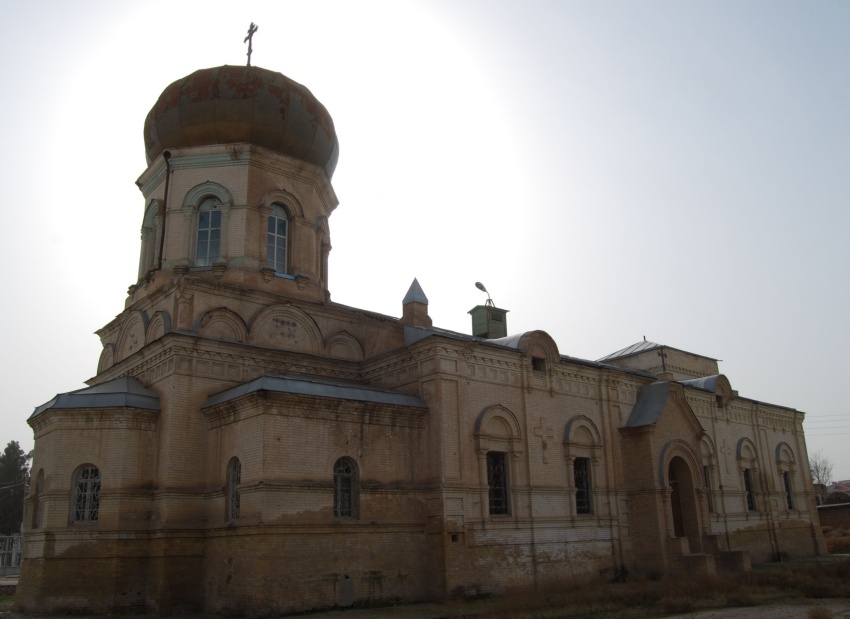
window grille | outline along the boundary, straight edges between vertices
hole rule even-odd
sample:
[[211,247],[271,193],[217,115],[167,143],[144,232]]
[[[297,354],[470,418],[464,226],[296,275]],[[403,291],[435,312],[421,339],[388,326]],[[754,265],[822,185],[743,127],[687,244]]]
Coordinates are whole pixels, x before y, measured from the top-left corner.
[[99,498],[101,483],[101,478],[98,468],[93,466],[84,466],[78,470],[74,482],[72,522],[97,522],[99,515]]
[[357,471],[356,466],[352,461],[347,458],[341,458],[335,463],[334,470],[334,516],[340,518],[357,518]]
[[241,464],[238,458],[232,458],[228,466],[227,495],[228,493],[228,521],[234,521],[240,519],[241,507],[241,498],[239,488],[241,481]]
[[783,475],[783,480],[785,492],[786,503],[788,510],[794,510],[794,506],[790,472],[784,470]]
[[579,514],[588,514],[592,513],[591,506],[591,493],[589,458],[576,458],[574,461],[574,480],[576,492],[576,512]]
[[489,511],[491,515],[508,515],[507,473],[506,475],[506,454],[502,452],[488,452],[486,457],[487,459],[487,473],[489,492]]

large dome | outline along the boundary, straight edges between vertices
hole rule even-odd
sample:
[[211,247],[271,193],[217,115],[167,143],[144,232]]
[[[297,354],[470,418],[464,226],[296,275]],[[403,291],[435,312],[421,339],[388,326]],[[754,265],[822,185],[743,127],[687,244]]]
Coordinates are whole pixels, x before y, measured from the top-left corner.
[[144,132],[147,162],[151,163],[164,149],[241,142],[249,142],[323,167],[330,179],[338,159],[339,149],[332,119],[325,108],[308,89],[279,73],[257,67],[223,66],[199,70],[173,83],[164,90],[146,118]]

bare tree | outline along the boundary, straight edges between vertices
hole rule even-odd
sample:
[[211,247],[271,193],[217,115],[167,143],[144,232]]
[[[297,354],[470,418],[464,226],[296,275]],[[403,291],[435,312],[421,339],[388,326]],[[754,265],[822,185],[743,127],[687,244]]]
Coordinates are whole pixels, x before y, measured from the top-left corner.
[[813,483],[818,484],[828,485],[831,481],[833,469],[833,462],[819,450],[810,455],[809,464]]

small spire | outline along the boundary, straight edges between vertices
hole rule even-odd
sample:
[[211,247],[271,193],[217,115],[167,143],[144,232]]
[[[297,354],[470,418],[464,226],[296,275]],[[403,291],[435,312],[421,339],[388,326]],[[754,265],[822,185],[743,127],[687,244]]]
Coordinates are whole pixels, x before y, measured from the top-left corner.
[[412,302],[418,302],[426,305],[428,304],[428,300],[417,279],[415,277],[410,287],[403,300],[403,305],[406,305]]
[[401,320],[402,324],[419,327],[432,327],[432,322],[428,314],[428,300],[423,291],[417,279],[415,277],[403,301],[403,314]]

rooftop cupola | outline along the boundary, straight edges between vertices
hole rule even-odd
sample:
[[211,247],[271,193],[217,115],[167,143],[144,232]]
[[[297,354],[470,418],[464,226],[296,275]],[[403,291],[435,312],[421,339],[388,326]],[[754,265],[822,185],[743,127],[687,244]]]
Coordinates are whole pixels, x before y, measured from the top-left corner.
[[331,247],[328,220],[338,202],[330,182],[340,152],[334,126],[328,111],[307,88],[281,74],[258,67],[225,66],[199,70],[168,85],[151,109],[143,126],[148,167],[136,183],[146,198],[138,281],[130,290],[128,306],[164,286],[170,286],[176,275],[234,287],[254,289],[312,301],[328,300],[328,257]]
[[472,335],[476,337],[480,337],[488,339],[495,339],[507,337],[506,313],[509,311],[496,307],[484,285],[476,281],[476,287],[487,294],[488,298],[484,305],[477,305],[468,312],[472,317]]

